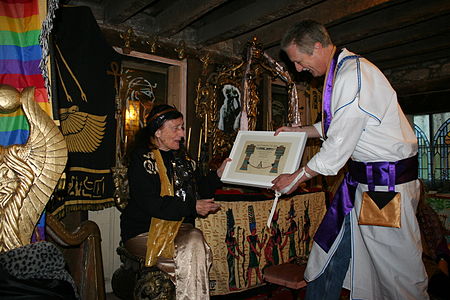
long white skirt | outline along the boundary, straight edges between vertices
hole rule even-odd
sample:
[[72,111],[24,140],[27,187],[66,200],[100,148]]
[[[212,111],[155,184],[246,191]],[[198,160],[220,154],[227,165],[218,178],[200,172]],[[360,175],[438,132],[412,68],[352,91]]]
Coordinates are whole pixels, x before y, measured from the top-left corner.
[[[426,291],[428,281],[422,258],[422,248],[418,223],[415,214],[419,198],[419,181],[417,180],[396,186],[396,191],[401,193],[401,228],[397,228],[376,226],[358,225],[358,220],[361,204],[361,196],[363,191],[367,191],[367,185],[359,184],[356,191],[355,206],[351,212],[351,227],[352,259],[343,286],[351,291],[351,299],[384,300],[425,300],[430,299]],[[343,232],[342,228],[328,254],[314,242],[305,273],[305,280],[311,281],[317,278],[322,274],[340,242]],[[387,187],[377,187],[375,191],[387,191]]]

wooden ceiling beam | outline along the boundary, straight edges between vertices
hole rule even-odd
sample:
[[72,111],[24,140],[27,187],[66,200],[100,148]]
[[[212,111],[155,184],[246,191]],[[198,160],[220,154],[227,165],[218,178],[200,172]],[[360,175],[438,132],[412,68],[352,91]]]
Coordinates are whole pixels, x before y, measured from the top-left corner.
[[432,49],[428,52],[417,53],[413,55],[403,55],[395,57],[391,57],[390,59],[384,59],[377,61],[369,56],[367,58],[373,62],[382,70],[392,69],[400,67],[408,66],[416,64],[419,62],[428,62],[449,57],[450,49],[450,45],[446,48],[438,49]]
[[106,23],[116,25],[122,23],[140,11],[154,2],[156,0],[110,0],[105,3],[104,14],[104,18]]
[[[431,56],[435,53],[439,53],[441,50],[450,49],[450,32],[446,33],[437,35],[403,44],[395,47],[386,48],[366,54],[365,57],[379,64],[395,60],[399,60],[403,58],[412,58],[412,57],[425,55],[424,59],[427,54]],[[450,52],[445,56],[450,57]],[[425,59],[423,61],[429,60],[430,59]]]
[[403,84],[403,82],[399,82],[393,86],[397,93],[399,97],[404,97],[417,96],[422,95],[428,93],[433,93],[441,91],[446,91],[450,92],[450,75],[443,74],[437,78],[433,79],[423,80],[418,80],[407,84]]
[[418,114],[433,113],[450,112],[450,101],[447,100],[450,98],[450,90],[445,90],[447,91],[442,91],[430,93],[407,96],[403,97],[399,96],[398,100],[401,107],[405,114]]
[[[341,45],[367,38],[382,33],[388,32],[394,29],[400,29],[416,23],[432,19],[446,13],[450,12],[450,1],[446,0],[413,0],[411,1],[397,3],[384,10],[373,11],[362,18],[357,18],[341,23],[331,25],[328,29],[333,40],[336,45]],[[408,38],[406,36],[402,38]]]
[[417,40],[421,40],[432,35],[438,35],[450,31],[450,14],[444,14],[444,15],[428,20],[416,23],[406,27],[396,29],[389,32],[368,37],[361,40],[339,45],[338,46],[344,47],[361,55],[386,48],[390,48]]
[[336,21],[351,15],[357,14],[384,4],[389,4],[395,2],[395,0],[336,0],[332,1],[324,1],[309,7],[308,8],[279,20],[275,21],[270,24],[263,26],[253,31],[242,35],[235,39],[235,49],[241,48],[255,36],[263,46],[269,48],[279,43],[286,30],[293,24],[303,19],[313,19],[324,24],[329,24]]
[[173,1],[173,2],[168,8],[164,10],[155,17],[155,23],[158,27],[157,32],[160,35],[169,37],[177,33],[193,22],[200,18],[208,12],[226,2],[226,0],[211,0],[207,1],[201,0],[191,0],[187,1],[183,0]]
[[210,45],[236,36],[249,31],[260,26],[281,18],[294,12],[304,9],[321,1],[321,0],[300,1],[296,0],[259,0],[254,2],[233,11],[231,13],[223,14],[197,29],[197,39],[199,44],[206,45]]

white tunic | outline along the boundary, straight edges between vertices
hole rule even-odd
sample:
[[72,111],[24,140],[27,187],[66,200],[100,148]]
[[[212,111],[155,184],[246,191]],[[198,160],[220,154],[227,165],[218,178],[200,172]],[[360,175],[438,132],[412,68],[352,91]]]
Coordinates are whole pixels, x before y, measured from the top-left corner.
[[[307,164],[309,168],[323,175],[335,175],[345,164],[350,157],[355,161],[365,162],[388,161],[396,161],[413,156],[417,153],[417,140],[397,101],[396,94],[383,74],[371,63],[363,58],[346,60],[335,76],[331,106],[333,117],[325,140],[320,150]],[[367,184],[359,184],[356,192],[354,209],[350,212],[351,220],[352,259],[343,286],[351,290],[351,299],[391,300],[414,299],[429,299],[426,292],[427,276],[421,259],[422,251],[419,228],[415,215],[419,197],[419,184],[418,180],[395,186],[396,191],[401,193],[401,228],[395,228],[375,226],[358,226],[358,220],[362,192],[368,190]],[[328,254],[314,242],[305,274],[306,281],[312,281],[321,275],[342,237],[342,229]],[[345,57],[354,54],[344,49],[338,59],[338,63]],[[375,191],[387,191],[388,186],[376,186]],[[313,125],[322,133],[321,123]]]

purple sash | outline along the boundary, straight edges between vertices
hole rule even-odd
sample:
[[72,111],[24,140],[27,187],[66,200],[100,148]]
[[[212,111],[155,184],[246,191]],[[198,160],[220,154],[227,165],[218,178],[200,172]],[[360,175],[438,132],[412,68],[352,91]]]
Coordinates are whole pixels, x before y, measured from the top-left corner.
[[332,94],[334,83],[334,79],[336,74],[342,66],[345,61],[352,59],[356,59],[360,57],[359,55],[353,55],[344,57],[337,65],[338,58],[343,49],[336,51],[333,57],[328,70],[325,81],[324,86],[322,101],[322,124],[323,136],[326,140],[328,130],[331,123],[332,118],[331,107]]
[[330,64],[325,81],[322,100],[322,121],[323,135],[325,139],[326,134],[330,125],[332,117],[331,110],[331,104],[333,85],[335,73],[336,65],[337,67],[337,62],[339,55],[343,50],[338,50],[340,51],[336,51],[330,63]]
[[405,183],[414,180],[418,178],[418,165],[417,154],[415,156],[395,162],[372,162],[366,163],[349,160],[349,170],[334,197],[314,237],[315,242],[327,253],[338,235],[342,225],[344,218],[354,207],[355,194],[358,183],[367,184],[370,190],[374,190],[374,186],[388,186],[390,191],[395,191],[395,185]]

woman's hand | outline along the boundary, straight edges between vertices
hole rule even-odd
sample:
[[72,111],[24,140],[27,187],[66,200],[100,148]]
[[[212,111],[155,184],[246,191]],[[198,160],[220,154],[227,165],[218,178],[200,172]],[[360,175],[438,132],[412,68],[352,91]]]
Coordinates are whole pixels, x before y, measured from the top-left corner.
[[218,177],[221,178],[225,167],[227,163],[231,161],[233,159],[229,158],[226,158],[222,163],[220,167],[218,168],[216,172]]
[[216,213],[221,208],[220,204],[215,203],[213,199],[201,199],[196,201],[196,208],[197,214],[203,217],[205,217],[208,215],[212,213]]

